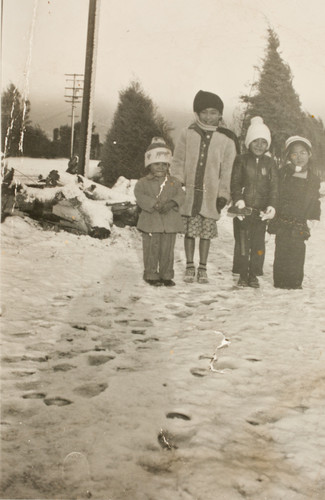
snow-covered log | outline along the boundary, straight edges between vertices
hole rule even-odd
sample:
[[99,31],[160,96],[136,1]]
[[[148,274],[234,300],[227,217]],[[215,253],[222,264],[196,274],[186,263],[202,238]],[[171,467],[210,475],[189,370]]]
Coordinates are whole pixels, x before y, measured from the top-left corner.
[[59,174],[57,170],[52,170],[45,179],[39,176],[38,181],[23,184],[21,191],[16,197],[16,207],[21,212],[26,213],[35,219],[65,230],[80,234],[86,234],[99,238],[108,238],[113,224],[122,227],[126,225],[135,226],[138,218],[138,210],[133,193],[135,180],[128,180],[122,177],[117,182],[115,186],[111,189],[96,183],[80,175],[74,175],[64,172]]

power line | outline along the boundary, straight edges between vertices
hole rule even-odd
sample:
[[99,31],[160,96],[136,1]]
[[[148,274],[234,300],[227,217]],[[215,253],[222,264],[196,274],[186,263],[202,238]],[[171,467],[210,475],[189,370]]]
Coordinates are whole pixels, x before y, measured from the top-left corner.
[[66,103],[71,103],[71,115],[68,116],[71,117],[71,138],[70,153],[70,157],[73,157],[74,132],[75,109],[77,104],[79,104],[82,97],[83,87],[83,78],[78,78],[83,76],[83,74],[78,74],[74,73],[72,74],[65,74],[66,77],[73,77],[71,78],[66,78],[66,82],[72,82],[71,86],[66,86],[64,90],[68,92],[64,95]]

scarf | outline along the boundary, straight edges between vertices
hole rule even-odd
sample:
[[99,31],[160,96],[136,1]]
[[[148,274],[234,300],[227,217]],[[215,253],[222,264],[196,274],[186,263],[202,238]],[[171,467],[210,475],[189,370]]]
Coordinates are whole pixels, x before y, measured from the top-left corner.
[[200,128],[205,131],[213,132],[217,130],[218,129],[218,125],[214,126],[205,124],[202,122],[201,122],[197,113],[195,113],[195,121]]

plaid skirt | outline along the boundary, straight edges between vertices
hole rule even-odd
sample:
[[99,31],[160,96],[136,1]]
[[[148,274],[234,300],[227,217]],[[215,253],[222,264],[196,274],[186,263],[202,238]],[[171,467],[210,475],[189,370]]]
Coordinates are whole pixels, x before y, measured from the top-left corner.
[[218,235],[217,225],[216,220],[210,218],[206,218],[200,215],[193,216],[195,217],[189,216],[182,216],[184,222],[185,232],[185,236],[194,238],[197,237],[204,239],[209,239],[216,238]]

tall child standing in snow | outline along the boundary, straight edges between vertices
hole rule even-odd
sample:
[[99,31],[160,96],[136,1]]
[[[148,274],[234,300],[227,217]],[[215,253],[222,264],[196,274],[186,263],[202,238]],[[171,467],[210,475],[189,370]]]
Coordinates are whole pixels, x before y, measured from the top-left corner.
[[263,121],[261,117],[253,117],[244,142],[248,152],[237,156],[234,164],[231,181],[231,190],[233,203],[237,208],[242,209],[246,206],[253,209],[252,214],[239,221],[237,217],[234,222],[237,226],[236,231],[240,240],[240,254],[238,258],[238,263],[240,276],[238,286],[260,287],[257,276],[260,266],[260,256],[265,248],[265,242],[266,220],[274,218],[278,195],[278,174],[277,167],[273,159],[265,154],[271,145],[271,136],[270,131]]
[[199,265],[197,273],[197,282],[202,283],[208,283],[207,270],[207,262],[211,239],[217,237],[217,226],[216,222],[220,217],[220,212],[230,199],[230,180],[233,163],[236,155],[236,137],[230,130],[219,127],[224,105],[219,96],[213,93],[200,90],[195,96],[193,106],[196,121],[183,130],[174,152],[171,170],[172,174],[179,179],[185,187],[186,198],[181,210],[185,225],[185,235],[184,244],[186,259],[186,268],[184,281],[193,283],[195,276],[194,256],[195,250],[195,238],[199,238]]
[[153,286],[175,286],[173,279],[174,275],[174,249],[176,238],[176,233],[184,233],[184,225],[178,207],[183,203],[185,195],[181,185],[177,179],[170,176],[168,171],[172,157],[172,153],[162,138],[154,137],[145,154],[145,166],[148,170],[148,174],[136,183],[134,191],[137,203],[141,210],[137,227],[142,233],[143,247],[144,272],[143,277],[146,282]]
[[273,272],[274,278],[274,286],[279,288],[298,289],[302,287],[306,247],[304,242],[311,236],[306,220],[320,220],[320,205],[319,196],[320,180],[311,170],[312,145],[308,139],[298,136],[293,136],[287,139],[285,146],[285,165],[280,169],[279,198],[279,204],[276,218],[273,224],[269,228],[269,232],[276,234],[275,245],[275,255]]

